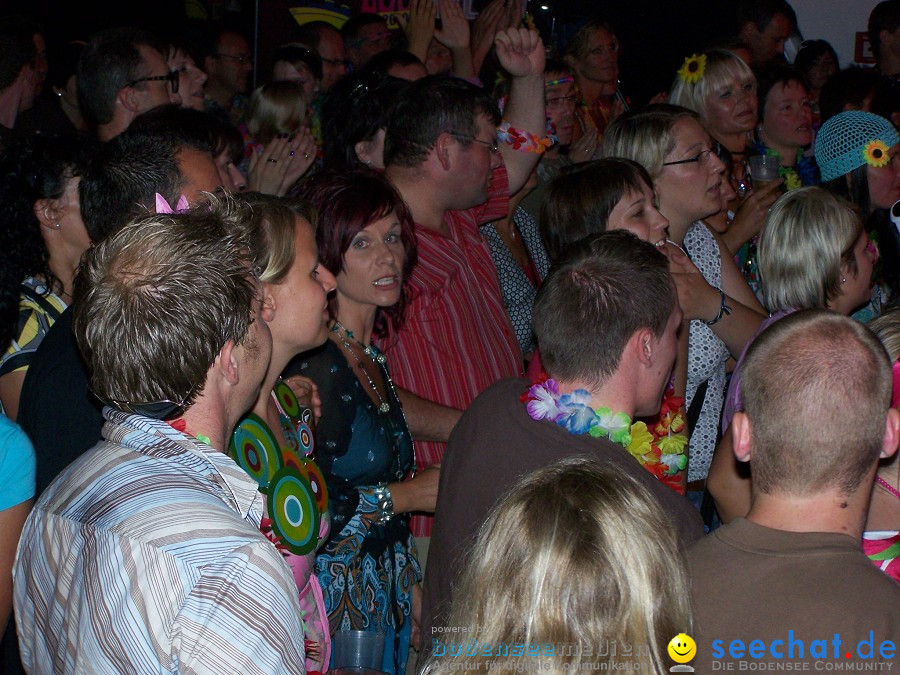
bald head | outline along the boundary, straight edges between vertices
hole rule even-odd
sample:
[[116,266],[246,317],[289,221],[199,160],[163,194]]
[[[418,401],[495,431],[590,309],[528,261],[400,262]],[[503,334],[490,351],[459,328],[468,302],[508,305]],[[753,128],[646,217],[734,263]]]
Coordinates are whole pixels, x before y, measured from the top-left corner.
[[882,452],[886,418],[891,400],[891,366],[883,346],[869,330],[851,319],[826,310],[808,310],[795,313],[775,323],[756,340],[748,352],[742,375],[742,397],[752,431],[751,445],[754,491],[805,496],[836,488],[847,495],[855,492]]

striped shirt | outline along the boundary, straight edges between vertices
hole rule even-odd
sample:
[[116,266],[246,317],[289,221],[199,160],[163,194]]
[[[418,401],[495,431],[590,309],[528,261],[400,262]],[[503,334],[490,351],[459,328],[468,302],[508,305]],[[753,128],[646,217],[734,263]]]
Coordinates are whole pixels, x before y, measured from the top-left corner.
[[70,465],[45,491],[25,524],[13,573],[15,611],[23,663],[29,672],[149,673],[154,672],[229,673],[304,673],[304,641],[296,584],[280,554],[259,530],[264,501],[257,484],[232,459],[159,421],[106,409],[103,441]]
[[[522,356],[506,309],[489,247],[480,232],[479,225],[507,215],[509,188],[505,166],[494,169],[487,202],[467,211],[448,211],[445,216],[450,237],[416,224],[418,259],[408,285],[410,296],[405,322],[401,330],[383,344],[394,383],[426,399],[464,410],[479,393],[501,378],[522,374]],[[442,461],[445,443],[416,442],[418,469]],[[411,521],[415,536],[428,536],[432,518],[417,516]]]

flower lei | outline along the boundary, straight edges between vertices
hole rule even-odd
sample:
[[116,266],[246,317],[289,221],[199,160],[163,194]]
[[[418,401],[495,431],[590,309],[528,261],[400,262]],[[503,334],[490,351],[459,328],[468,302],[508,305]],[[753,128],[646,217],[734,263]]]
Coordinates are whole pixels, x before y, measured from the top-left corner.
[[508,122],[504,122],[497,129],[497,138],[502,142],[509,145],[516,151],[531,152],[538,154],[542,154],[553,146],[553,140],[548,136],[540,137],[527,131],[523,131],[515,128]]
[[644,421],[633,422],[626,413],[615,413],[605,407],[593,408],[589,406],[592,396],[587,390],[579,389],[569,394],[560,394],[557,381],[542,375],[542,379],[532,385],[521,398],[531,419],[552,421],[574,435],[588,434],[596,438],[606,438],[623,446],[639,463],[659,480],[680,494],[684,494],[684,483],[677,474],[688,466],[685,451],[688,439],[679,433],[685,429],[683,398],[675,397],[672,386],[667,388],[659,415],[651,430]]
[[707,58],[705,54],[693,54],[686,58],[682,66],[677,72],[678,77],[685,83],[693,85],[700,81],[704,75],[707,63]]

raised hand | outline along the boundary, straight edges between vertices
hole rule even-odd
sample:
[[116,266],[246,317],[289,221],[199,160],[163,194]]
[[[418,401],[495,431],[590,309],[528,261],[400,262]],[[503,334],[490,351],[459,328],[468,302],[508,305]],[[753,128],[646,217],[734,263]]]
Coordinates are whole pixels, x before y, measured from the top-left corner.
[[456,0],[439,0],[439,7],[442,25],[442,29],[434,31],[434,37],[451,50],[468,49],[470,45],[470,28],[460,5]]
[[491,0],[474,21],[471,30],[471,46],[475,72],[479,71],[484,60],[493,45],[495,36],[504,17],[505,7],[505,0]]
[[543,74],[546,54],[538,32],[523,28],[508,28],[497,33],[494,42],[499,63],[512,77],[524,77]]
[[398,14],[398,20],[406,37],[408,45],[407,50],[418,58],[424,63],[431,40],[435,33],[435,12],[433,0],[411,0],[409,8],[409,20],[405,19]]
[[282,197],[292,185],[308,170],[315,160],[315,142],[309,130],[304,127],[293,137],[276,137],[263,150],[261,154],[254,153],[251,158],[248,174],[248,189]]

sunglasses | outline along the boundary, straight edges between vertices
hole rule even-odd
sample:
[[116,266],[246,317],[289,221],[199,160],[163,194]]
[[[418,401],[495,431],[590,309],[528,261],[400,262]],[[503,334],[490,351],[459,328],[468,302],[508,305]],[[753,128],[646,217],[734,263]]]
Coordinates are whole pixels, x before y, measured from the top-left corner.
[[179,72],[173,70],[165,75],[153,76],[149,76],[135,79],[125,84],[126,87],[132,87],[142,82],[157,81],[167,81],[171,88],[172,93],[178,93],[179,85]]

